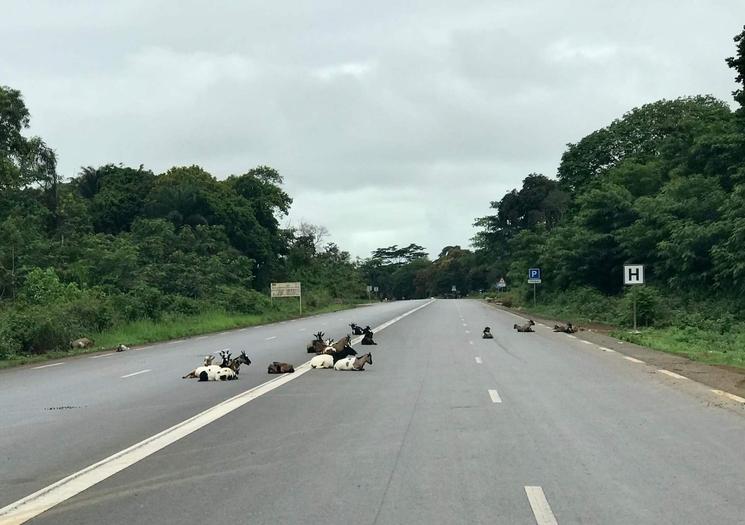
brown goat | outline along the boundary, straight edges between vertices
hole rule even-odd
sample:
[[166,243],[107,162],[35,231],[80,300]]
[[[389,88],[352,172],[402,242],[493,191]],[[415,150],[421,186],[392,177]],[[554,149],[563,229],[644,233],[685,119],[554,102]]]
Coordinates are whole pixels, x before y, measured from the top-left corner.
[[555,324],[553,330],[554,332],[558,332],[569,333],[569,334],[574,333],[578,331],[576,327],[574,327],[571,322],[570,324],[568,321],[567,325],[559,324]]
[[531,328],[536,324],[533,320],[529,320],[528,322],[522,325],[515,324],[514,323],[513,328],[517,330],[517,332],[533,332],[535,331]]
[[274,362],[268,366],[268,374],[275,374],[294,373],[294,368],[292,364],[285,363],[281,362]]

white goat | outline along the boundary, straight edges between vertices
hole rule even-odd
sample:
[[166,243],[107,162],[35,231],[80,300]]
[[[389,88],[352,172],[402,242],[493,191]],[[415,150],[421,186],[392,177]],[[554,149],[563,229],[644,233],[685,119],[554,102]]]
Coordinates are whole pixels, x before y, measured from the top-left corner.
[[322,354],[314,357],[310,360],[310,364],[311,368],[330,368],[334,367],[334,360],[331,354]]

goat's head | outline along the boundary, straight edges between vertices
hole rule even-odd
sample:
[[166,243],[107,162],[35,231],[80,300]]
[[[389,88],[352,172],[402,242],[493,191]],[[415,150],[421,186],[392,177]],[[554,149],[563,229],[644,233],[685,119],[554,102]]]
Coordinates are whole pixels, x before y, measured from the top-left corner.
[[251,361],[246,354],[245,351],[241,351],[241,354],[234,361],[239,362],[248,366],[251,364]]

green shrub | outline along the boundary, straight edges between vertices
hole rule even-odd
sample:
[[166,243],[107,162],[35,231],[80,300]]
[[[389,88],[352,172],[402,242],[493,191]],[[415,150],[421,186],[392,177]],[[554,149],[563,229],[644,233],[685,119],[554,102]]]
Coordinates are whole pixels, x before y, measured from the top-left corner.
[[185,315],[189,316],[198,314],[203,311],[204,303],[192,298],[186,297],[179,295],[169,295],[164,298],[166,305],[166,310],[170,313],[178,315]]
[[669,320],[669,314],[665,314],[664,309],[660,306],[663,301],[661,294],[656,288],[647,285],[641,286],[637,285],[631,287],[625,291],[621,303],[621,311],[620,320],[622,325],[627,326],[633,326],[633,307],[634,295],[636,299],[637,324],[640,326],[652,326],[656,324],[662,325]]
[[217,291],[211,302],[215,306],[228,312],[232,312],[252,314],[258,314],[267,311],[270,307],[270,300],[266,295],[251,289],[239,287],[227,286],[221,286]]

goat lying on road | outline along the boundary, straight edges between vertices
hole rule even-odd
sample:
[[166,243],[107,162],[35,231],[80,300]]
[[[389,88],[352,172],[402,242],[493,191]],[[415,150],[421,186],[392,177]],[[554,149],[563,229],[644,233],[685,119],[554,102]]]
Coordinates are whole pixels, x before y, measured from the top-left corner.
[[129,350],[129,349],[130,348],[123,344],[119,344],[117,347],[116,351],[119,352],[121,352]]
[[374,342],[373,337],[373,332],[368,325],[364,330],[364,334],[363,338],[361,342],[362,345],[376,345],[378,344]]
[[517,332],[533,332],[535,331],[531,328],[536,324],[533,320],[529,320],[528,322],[522,325],[515,324],[514,323],[513,328],[517,330]]
[[326,348],[320,353],[325,354],[332,354],[341,351],[346,347],[350,345],[351,341],[351,336],[347,335],[338,341],[332,343],[326,346]]
[[553,330],[554,332],[558,332],[569,333],[569,334],[577,332],[577,330],[572,324],[568,322],[567,325],[557,324],[555,324]]
[[352,322],[349,326],[353,329],[352,330],[353,335],[361,335],[364,333],[364,329],[358,325]]
[[248,366],[252,363],[243,351],[237,358],[231,358],[230,352],[224,351],[220,352],[223,362],[221,365],[213,365],[214,355],[205,356],[203,364],[182,377],[183,378],[199,378],[200,381],[232,380],[237,378],[241,364]]
[[493,336],[490,330],[490,327],[485,327],[482,334],[482,338],[487,339],[491,339],[494,337]]
[[333,368],[334,364],[341,359],[351,356],[354,356],[358,353],[350,346],[346,346],[341,351],[330,353],[326,353],[318,355],[311,359],[310,364],[311,368]]
[[373,364],[371,355],[372,354],[368,353],[358,357],[348,357],[341,359],[334,364],[334,369],[342,371],[347,370],[351,370],[360,371],[364,370],[364,366],[366,363]]
[[268,374],[275,374],[294,373],[294,369],[293,365],[287,363],[277,362],[276,361],[268,366]]
[[307,353],[315,353],[317,354],[322,352],[327,345],[323,338],[324,333],[319,331],[318,333],[314,334],[315,339],[306,347]]

